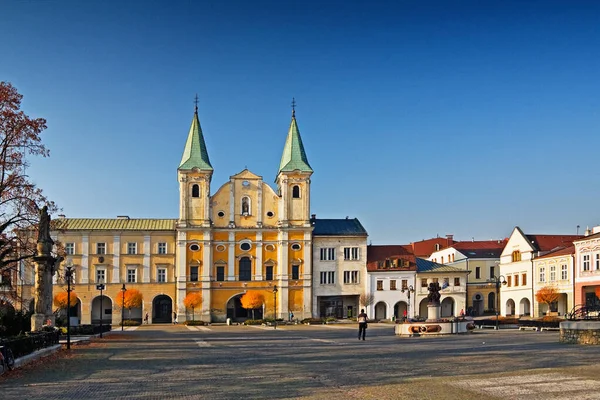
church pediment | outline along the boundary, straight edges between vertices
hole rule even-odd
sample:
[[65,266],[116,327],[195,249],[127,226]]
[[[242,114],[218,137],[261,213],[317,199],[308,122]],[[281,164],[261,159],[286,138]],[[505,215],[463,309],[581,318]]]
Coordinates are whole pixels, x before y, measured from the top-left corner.
[[265,261],[264,262],[265,265],[277,265],[277,261],[270,258]]
[[245,179],[258,180],[262,180],[262,177],[255,174],[251,172],[248,169],[244,169],[243,171],[230,177],[230,179]]

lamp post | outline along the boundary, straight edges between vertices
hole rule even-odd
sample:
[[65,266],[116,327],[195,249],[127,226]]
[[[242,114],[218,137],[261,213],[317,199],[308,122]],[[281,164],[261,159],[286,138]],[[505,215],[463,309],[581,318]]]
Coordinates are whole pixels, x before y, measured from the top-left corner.
[[401,291],[403,294],[406,290],[407,294],[408,301],[407,312],[407,318],[410,318],[410,313],[411,293],[415,293],[413,292],[415,291],[413,285],[409,285],[409,286],[405,288],[403,287]]
[[99,283],[101,284],[96,285],[97,290],[101,291],[100,292],[100,338],[104,337],[103,336],[103,331],[102,327],[103,323],[103,290],[105,290],[105,286],[103,283]]
[[71,265],[65,266],[65,277],[67,285],[67,349],[70,349],[70,311],[71,307],[70,302],[70,295],[72,290],[71,285],[73,270],[74,269]]
[[278,290],[276,285],[275,284],[273,289],[274,303],[274,329],[278,328],[277,327],[277,315],[276,317],[277,309],[277,294]]
[[124,319],[125,297],[126,287],[124,283],[121,289],[122,293],[122,322],[121,320],[122,332],[124,329]]
[[495,330],[499,330],[499,303],[500,289],[500,285],[506,285],[507,283],[505,277],[502,275],[498,276],[493,276],[489,279],[486,281],[491,284],[494,283],[495,285],[496,300],[495,303],[496,324]]

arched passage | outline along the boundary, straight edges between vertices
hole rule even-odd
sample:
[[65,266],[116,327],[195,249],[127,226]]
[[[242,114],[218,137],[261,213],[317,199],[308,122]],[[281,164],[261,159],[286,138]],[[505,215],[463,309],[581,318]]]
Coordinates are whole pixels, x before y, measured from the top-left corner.
[[519,307],[519,315],[523,316],[528,315],[530,315],[531,312],[530,307],[530,302],[528,298],[524,298],[522,299],[521,299]]
[[408,307],[407,303],[403,301],[398,301],[394,306],[394,316],[397,320],[403,318],[406,311],[408,318]]
[[422,318],[428,318],[428,304],[429,302],[427,298],[423,298],[419,304],[419,312],[418,316]]
[[451,297],[446,297],[441,301],[441,305],[440,316],[443,317],[449,317],[455,315],[454,309],[455,307],[455,302],[453,298]]
[[475,293],[472,299],[472,304],[473,304],[472,308],[473,316],[475,316],[482,315],[484,310],[484,298],[482,294],[480,293]]
[[494,312],[496,311],[496,296],[494,292],[490,292],[488,295],[488,301],[487,310]]
[[98,296],[94,298],[91,304],[91,320],[92,324],[97,325],[102,321],[103,324],[108,324],[112,323],[112,308],[113,306],[112,301],[108,296],[102,295],[104,296]]
[[378,320],[386,319],[386,313],[387,305],[383,302],[378,302],[375,306],[375,319]]
[[[172,300],[169,296],[165,295],[158,295],[153,299],[152,306],[152,323],[168,323],[172,322]],[[140,319],[141,317],[141,310],[140,312]]]
[[[245,294],[241,293],[234,296],[229,299],[226,306],[227,310],[227,318],[230,318],[234,321],[242,322],[250,318],[259,319],[263,319],[263,309],[262,307],[252,310],[247,310],[242,307],[240,298]],[[268,311],[267,309],[267,315],[272,315]]]
[[515,313],[515,304],[514,300],[510,299],[508,299],[506,303],[506,306],[505,315],[514,315]]

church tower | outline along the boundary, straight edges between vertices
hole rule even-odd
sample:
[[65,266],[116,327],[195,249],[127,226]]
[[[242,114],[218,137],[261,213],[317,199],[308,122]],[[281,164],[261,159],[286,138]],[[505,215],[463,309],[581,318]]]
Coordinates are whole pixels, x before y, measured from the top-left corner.
[[210,183],[212,178],[213,170],[208,154],[198,116],[197,96],[194,115],[185,146],[182,158],[178,170],[178,175],[180,198],[180,208],[178,224],[179,227],[210,227]]
[[290,226],[310,226],[310,178],[313,172],[308,162],[298,127],[295,115],[295,110],[293,107],[292,117],[278,172],[276,179],[276,183],[278,187],[278,192],[281,197],[280,208],[279,212],[280,218],[280,222],[283,227]]

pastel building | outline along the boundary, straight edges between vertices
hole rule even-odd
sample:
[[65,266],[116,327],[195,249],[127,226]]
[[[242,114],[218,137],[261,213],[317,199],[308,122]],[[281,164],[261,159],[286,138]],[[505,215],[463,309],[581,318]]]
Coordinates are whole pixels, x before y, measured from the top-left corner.
[[[562,315],[571,311],[574,305],[574,268],[575,246],[566,244],[540,257],[533,260],[533,317],[540,317],[546,315],[550,312],[558,315]],[[536,298],[536,294],[541,289],[548,287],[558,290],[559,297],[556,302],[550,304],[540,303]]]
[[574,276],[575,274],[574,295],[574,305],[583,305],[596,307],[600,307],[600,300],[597,295],[597,291],[600,286],[600,227],[594,227],[592,232],[585,232],[589,235],[580,238],[574,241],[575,251],[574,257],[575,261]]

